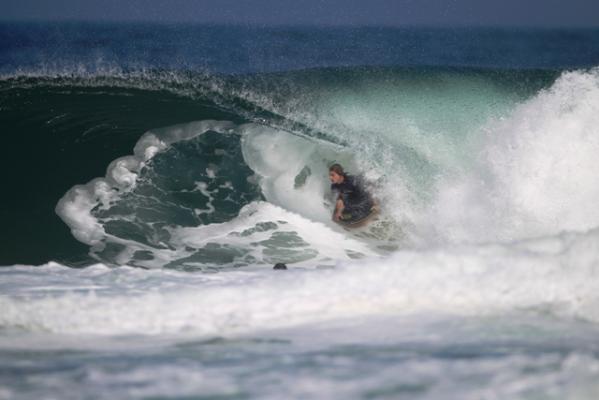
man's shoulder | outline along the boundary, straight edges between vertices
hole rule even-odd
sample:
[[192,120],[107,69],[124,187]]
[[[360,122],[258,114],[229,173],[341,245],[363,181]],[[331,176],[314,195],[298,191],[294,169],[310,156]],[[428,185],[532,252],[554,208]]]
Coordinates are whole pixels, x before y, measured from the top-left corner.
[[349,186],[356,187],[362,187],[364,183],[364,180],[362,176],[356,175],[347,175],[346,177],[346,181]]
[[345,175],[345,176],[344,182],[351,185],[355,184],[356,180],[356,176],[352,175]]

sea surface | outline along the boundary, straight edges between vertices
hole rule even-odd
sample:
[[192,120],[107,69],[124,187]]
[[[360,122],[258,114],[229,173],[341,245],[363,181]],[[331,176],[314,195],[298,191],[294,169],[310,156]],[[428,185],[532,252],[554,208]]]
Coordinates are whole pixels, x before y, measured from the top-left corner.
[[[599,29],[568,29],[200,26],[149,23],[0,22],[0,108],[2,200],[0,234],[0,399],[389,399],[480,400],[513,399],[596,400],[599,393]],[[377,220],[362,229],[346,230],[330,221],[334,203],[327,176],[329,164],[339,162],[352,174],[363,176],[382,210]],[[281,261],[289,270],[272,270]]]

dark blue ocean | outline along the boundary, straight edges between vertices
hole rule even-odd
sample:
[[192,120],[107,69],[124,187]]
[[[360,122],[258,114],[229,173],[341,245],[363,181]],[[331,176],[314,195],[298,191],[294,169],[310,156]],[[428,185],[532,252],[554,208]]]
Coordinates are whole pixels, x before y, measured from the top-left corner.
[[449,28],[329,27],[283,27],[175,25],[140,23],[45,23],[41,22],[13,23],[0,24],[0,66],[3,73],[44,68],[72,70],[77,67],[92,71],[110,67],[129,71],[146,68],[234,74],[280,72],[312,68],[381,66],[426,67],[461,67],[495,69],[565,69],[594,67],[599,60],[598,40],[599,29]]
[[[599,181],[599,29],[450,28],[201,26],[190,24],[61,22],[1,22],[0,27],[0,124],[4,153],[0,159],[2,190],[0,244],[0,399],[79,398],[310,399],[596,399],[599,394]],[[328,165],[340,162],[350,174],[362,176],[381,211],[368,225],[353,230],[331,221],[335,200],[328,182]],[[288,270],[272,270],[281,261]]]

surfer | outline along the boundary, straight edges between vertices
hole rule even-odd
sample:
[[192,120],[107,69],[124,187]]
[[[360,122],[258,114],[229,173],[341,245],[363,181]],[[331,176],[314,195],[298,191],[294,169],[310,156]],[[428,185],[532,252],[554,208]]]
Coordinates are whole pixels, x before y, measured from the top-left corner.
[[337,222],[352,224],[357,223],[365,219],[375,212],[375,203],[370,194],[366,190],[361,179],[345,173],[343,167],[338,164],[334,164],[329,167],[329,176],[331,183],[331,190],[337,192],[338,194],[333,215],[333,220]]

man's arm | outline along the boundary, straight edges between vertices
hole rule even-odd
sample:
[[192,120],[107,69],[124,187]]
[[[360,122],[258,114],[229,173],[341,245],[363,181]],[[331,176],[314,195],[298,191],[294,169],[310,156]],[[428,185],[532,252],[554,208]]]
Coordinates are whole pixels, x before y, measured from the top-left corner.
[[342,213],[344,209],[344,205],[343,200],[339,197],[336,203],[335,210],[333,218],[335,221],[339,221],[341,218]]

